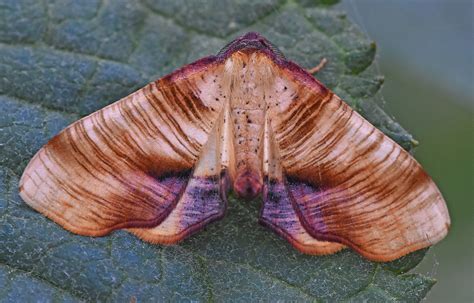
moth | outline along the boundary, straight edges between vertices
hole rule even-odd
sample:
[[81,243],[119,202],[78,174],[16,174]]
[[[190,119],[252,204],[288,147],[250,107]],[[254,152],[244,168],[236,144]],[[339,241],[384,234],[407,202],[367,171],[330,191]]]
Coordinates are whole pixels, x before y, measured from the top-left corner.
[[68,126],[40,149],[27,166],[20,181],[19,193],[27,204],[73,233],[89,236],[104,236],[117,229],[124,229],[151,243],[174,244],[224,216],[230,189],[240,198],[249,200],[261,196],[262,203],[259,220],[303,253],[319,255],[334,253],[348,246],[370,260],[389,261],[438,242],[447,235],[450,219],[445,202],[436,185],[411,155],[354,111],[341,99],[298,65],[286,59],[276,47],[258,33],[250,32],[232,41],[215,56],[206,57],[181,68],[122,99]]

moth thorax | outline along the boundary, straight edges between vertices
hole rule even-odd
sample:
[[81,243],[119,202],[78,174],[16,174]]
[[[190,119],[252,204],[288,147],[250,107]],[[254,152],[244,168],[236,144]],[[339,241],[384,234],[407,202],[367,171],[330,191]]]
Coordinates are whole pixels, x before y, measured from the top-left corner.
[[273,83],[275,78],[274,63],[265,54],[257,52],[249,54],[237,52],[226,60],[224,67],[225,74],[224,78],[231,89],[236,88],[247,88],[243,90],[252,95],[252,89],[258,89],[260,90],[269,88]]

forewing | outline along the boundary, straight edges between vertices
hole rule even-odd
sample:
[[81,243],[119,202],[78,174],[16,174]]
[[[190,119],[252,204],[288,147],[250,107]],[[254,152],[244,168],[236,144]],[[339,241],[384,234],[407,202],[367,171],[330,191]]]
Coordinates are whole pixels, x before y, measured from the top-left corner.
[[279,151],[283,172],[293,208],[307,232],[317,239],[339,242],[351,247],[369,259],[381,261],[393,260],[408,253],[431,245],[442,239],[447,233],[450,221],[445,203],[437,187],[411,155],[354,111],[336,95],[299,69],[282,69],[276,88],[277,103],[272,104],[269,114]]
[[20,182],[20,195],[32,207],[74,233],[93,236],[105,235],[114,229],[132,227],[153,227],[165,220],[181,198],[188,195],[190,180],[194,182],[194,168],[211,133],[217,122],[223,104],[219,99],[219,83],[213,73],[221,66],[209,60],[196,63],[171,75],[152,83],[123,99],[72,124],[56,136],[37,153],[27,166]]

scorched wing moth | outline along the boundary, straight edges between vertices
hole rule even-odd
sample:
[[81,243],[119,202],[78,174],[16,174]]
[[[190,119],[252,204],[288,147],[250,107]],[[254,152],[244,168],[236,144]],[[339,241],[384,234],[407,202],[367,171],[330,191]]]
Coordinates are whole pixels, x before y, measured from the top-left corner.
[[149,84],[136,92],[70,125],[41,148],[28,165],[20,181],[20,195],[29,205],[73,233],[90,236],[103,236],[117,229],[125,229],[146,241],[163,244],[176,243],[225,215],[226,197],[230,188],[241,198],[248,199],[261,196],[263,203],[260,214],[260,222],[269,227],[302,252],[310,254],[330,254],[348,246],[370,260],[388,261],[438,242],[447,234],[450,220],[445,203],[437,187],[416,161],[403,149],[362,117],[306,71],[287,59],[267,40],[256,33],[248,33],[232,42],[216,55],[201,59]]

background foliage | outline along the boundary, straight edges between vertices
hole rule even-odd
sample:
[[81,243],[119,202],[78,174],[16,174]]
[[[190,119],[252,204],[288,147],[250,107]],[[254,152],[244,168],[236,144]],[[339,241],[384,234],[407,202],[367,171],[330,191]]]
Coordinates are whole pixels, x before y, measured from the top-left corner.
[[423,250],[391,263],[383,264],[372,263],[347,250],[331,256],[317,257],[301,255],[285,242],[257,224],[258,202],[246,203],[231,198],[227,217],[178,246],[165,247],[146,244],[123,231],[101,238],[89,238],[72,235],[26,206],[17,195],[18,179],[31,156],[50,138],[68,124],[134,91],[148,82],[200,57],[215,53],[228,41],[249,30],[257,30],[267,37],[291,59],[307,68],[315,66],[323,56],[330,62],[317,77],[374,124],[410,151],[413,146],[413,138],[378,107],[383,79],[374,69],[375,43],[367,40],[361,32],[330,4],[335,1],[285,1],[281,0],[249,1],[116,1],[72,0],[68,1],[2,0],[0,4],[0,151],[0,300],[8,302],[41,299],[47,301],[123,301],[135,297],[139,300],[182,300],[221,301],[225,299],[244,301],[251,296],[263,300],[332,301],[336,300],[359,301],[420,301],[435,282],[432,278],[416,274],[407,274],[424,256]]

